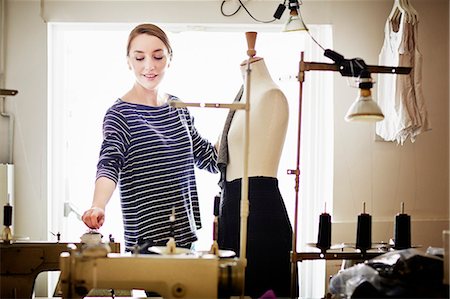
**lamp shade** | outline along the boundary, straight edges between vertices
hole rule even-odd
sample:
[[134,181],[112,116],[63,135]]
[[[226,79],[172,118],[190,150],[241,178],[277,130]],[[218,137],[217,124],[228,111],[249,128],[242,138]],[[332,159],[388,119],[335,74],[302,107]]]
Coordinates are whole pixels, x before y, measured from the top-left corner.
[[299,31],[308,31],[308,29],[303,20],[300,13],[296,8],[292,8],[290,11],[290,15],[283,29],[284,32]]
[[361,89],[359,95],[350,107],[345,117],[345,120],[350,122],[353,121],[362,121],[375,122],[383,120],[384,116],[379,106],[373,99],[371,95],[371,91],[367,89]]

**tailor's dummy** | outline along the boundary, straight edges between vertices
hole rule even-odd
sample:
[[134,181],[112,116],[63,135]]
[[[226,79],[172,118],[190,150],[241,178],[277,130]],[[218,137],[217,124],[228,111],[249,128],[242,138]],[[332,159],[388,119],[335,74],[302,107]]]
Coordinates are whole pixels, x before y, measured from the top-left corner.
[[[272,79],[263,58],[259,57],[250,57],[250,122],[248,163],[249,191],[249,208],[246,255],[247,261],[245,284],[245,295],[255,298],[259,298],[267,291],[272,290],[278,298],[283,297],[291,297],[291,271],[290,254],[292,246],[292,230],[283,200],[279,191],[277,176],[279,162],[285,139],[288,123],[289,112],[287,98]],[[243,174],[244,148],[244,131],[245,113],[242,109],[234,113],[228,133],[228,163],[226,167],[226,174],[222,189],[222,198],[219,222],[219,248],[224,249],[229,249],[239,253],[240,239],[240,211],[241,185]],[[245,82],[248,59],[241,64],[241,68],[244,79],[244,91],[242,96],[241,103],[246,101],[247,87]],[[295,286],[295,297],[297,294],[297,286]]]

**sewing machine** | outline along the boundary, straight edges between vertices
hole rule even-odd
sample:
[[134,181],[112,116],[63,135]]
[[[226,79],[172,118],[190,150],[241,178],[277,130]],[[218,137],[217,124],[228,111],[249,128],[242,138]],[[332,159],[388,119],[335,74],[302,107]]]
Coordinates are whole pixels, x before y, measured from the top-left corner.
[[88,296],[89,292],[96,289],[137,290],[151,291],[164,298],[209,298],[228,297],[241,294],[243,288],[242,284],[244,268],[241,260],[234,258],[221,258],[216,255],[207,253],[201,254],[193,252],[176,254],[176,250],[160,255],[136,254],[125,255],[110,253],[101,249],[101,244],[91,248],[78,248],[74,246],[67,252],[63,252],[60,257],[60,266],[61,270],[60,285],[63,298],[80,298]]
[[[67,251],[70,243],[46,242],[10,241],[10,242],[0,242],[0,292],[1,298],[31,298],[33,293],[35,280],[39,273],[46,271],[60,271],[59,261],[61,253]],[[111,251],[116,252],[120,252],[120,243],[110,243]],[[77,243],[74,247],[81,248],[81,243]]]
[[[69,244],[71,248],[82,248],[88,240],[92,240],[97,243],[101,242],[102,237],[100,233],[96,232],[87,233],[82,236],[81,242],[76,244],[70,243],[60,243],[60,233],[57,234],[58,242],[36,242],[22,241],[18,238],[14,236],[11,228],[12,220],[12,206],[8,203],[4,208],[3,222],[4,224],[0,241],[0,298],[31,298],[33,294],[34,288],[35,280],[39,273],[46,271],[60,271],[60,266],[59,259],[62,252],[67,251]],[[120,253],[120,243],[114,243],[110,235],[110,242],[106,244],[109,252]]]

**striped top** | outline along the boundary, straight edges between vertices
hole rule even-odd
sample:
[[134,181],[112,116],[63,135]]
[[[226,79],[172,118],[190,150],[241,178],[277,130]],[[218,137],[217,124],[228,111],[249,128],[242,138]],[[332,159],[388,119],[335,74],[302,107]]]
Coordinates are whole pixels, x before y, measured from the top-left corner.
[[[97,170],[97,177],[107,177],[119,184],[123,218],[125,246],[129,248],[139,243],[152,242],[156,245],[165,245],[171,234],[171,223],[169,218],[175,210],[174,232],[177,246],[188,246],[197,239],[195,231],[201,227],[200,214],[194,169],[194,165],[213,173],[217,173],[217,153],[213,145],[199,135],[194,125],[194,121],[187,108],[175,108],[168,105],[154,107],[130,103],[118,99],[107,111],[103,123],[103,138]],[[169,96],[169,100],[179,100],[173,96]]]

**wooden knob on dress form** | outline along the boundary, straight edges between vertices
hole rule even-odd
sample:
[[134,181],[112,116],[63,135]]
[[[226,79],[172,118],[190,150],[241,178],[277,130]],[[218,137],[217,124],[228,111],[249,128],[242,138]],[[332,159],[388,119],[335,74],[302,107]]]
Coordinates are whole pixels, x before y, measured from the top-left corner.
[[257,32],[246,32],[245,35],[246,35],[247,43],[248,47],[247,54],[249,57],[249,58],[253,58],[256,54],[256,52],[255,48]]

